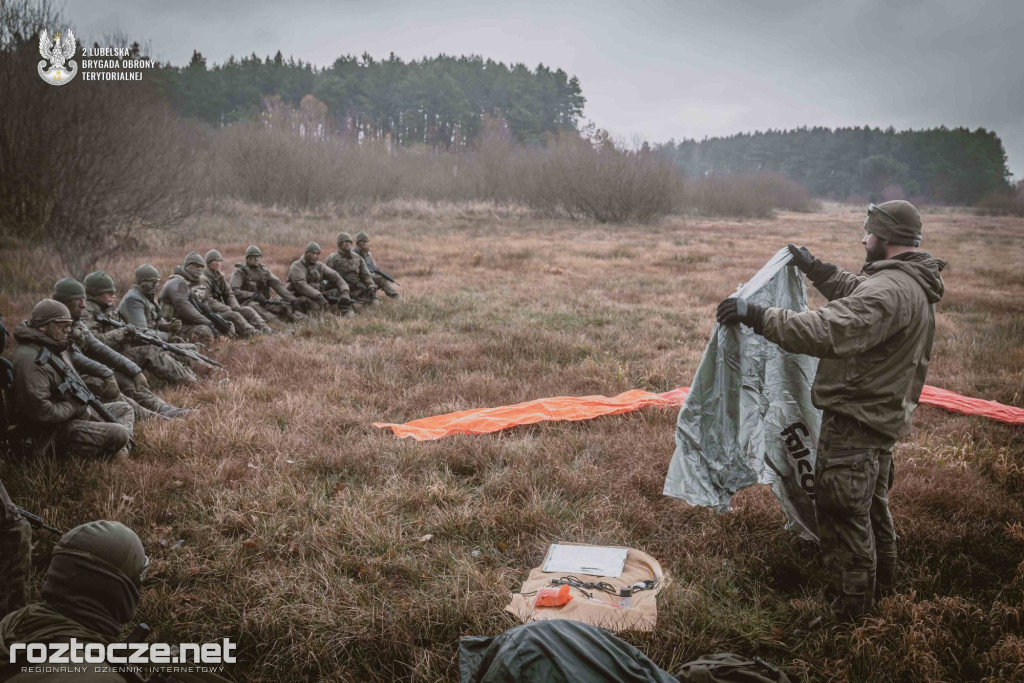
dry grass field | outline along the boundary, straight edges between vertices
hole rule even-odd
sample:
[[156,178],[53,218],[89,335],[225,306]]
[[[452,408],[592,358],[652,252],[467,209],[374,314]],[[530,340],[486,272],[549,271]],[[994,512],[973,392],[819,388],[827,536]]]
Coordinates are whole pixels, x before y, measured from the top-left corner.
[[[1024,430],[923,406],[916,414],[913,435],[896,447],[897,476],[891,499],[902,546],[897,591],[856,627],[831,625],[824,591],[828,582],[814,547],[784,531],[781,508],[764,486],[742,492],[726,516],[686,505],[660,493],[673,447],[675,409],[654,409],[586,422],[546,424],[417,444],[371,425],[555,395],[614,394],[632,387],[660,391],[689,384],[714,323],[714,307],[788,241],[805,244],[821,259],[859,269],[862,207],[826,206],[819,212],[743,221],[670,218],[655,226],[609,226],[534,218],[519,209],[482,204],[443,206],[394,201],[357,216],[299,215],[230,204],[156,240],[148,252],[112,255],[101,264],[124,289],[135,266],[149,260],[166,276],[189,250],[221,249],[228,271],[249,243],[260,243],[268,263],[280,276],[310,238],[330,252],[337,231],[368,230],[377,262],[401,281],[403,299],[357,319],[332,319],[252,342],[219,342],[208,351],[227,367],[197,388],[164,392],[173,403],[201,410],[183,422],[143,424],[131,462],[3,462],[0,476],[16,501],[65,527],[96,518],[118,519],[137,530],[153,560],[138,618],[150,624],[158,642],[236,639],[240,663],[227,671],[237,680],[455,680],[457,639],[464,634],[494,635],[514,624],[502,607],[555,540],[633,546],[654,555],[675,580],[661,595],[655,633],[625,635],[665,669],[710,652],[732,651],[777,662],[798,681],[1024,680]],[[1024,406],[1024,219],[925,211],[925,248],[949,261],[929,384],[972,395]],[[7,244],[0,249],[0,309],[12,328],[62,273],[56,261],[39,250]],[[39,532],[34,559],[45,564],[54,540]]]

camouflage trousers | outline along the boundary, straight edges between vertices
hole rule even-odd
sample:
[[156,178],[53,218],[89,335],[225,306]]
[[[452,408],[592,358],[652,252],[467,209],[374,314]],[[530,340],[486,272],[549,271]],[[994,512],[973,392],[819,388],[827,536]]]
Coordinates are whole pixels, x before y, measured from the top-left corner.
[[60,425],[57,430],[55,445],[58,454],[71,457],[94,458],[109,456],[127,446],[134,429],[135,415],[131,406],[121,401],[105,402],[106,407],[117,421],[117,424],[88,420],[71,420]]
[[86,375],[82,378],[94,395],[104,402],[124,402],[132,409],[135,420],[142,420],[167,409],[167,404],[147,388],[137,389],[129,377],[119,372],[114,372],[118,391],[114,393],[113,386],[99,377]]
[[[296,303],[300,303],[305,313],[311,316],[318,316],[330,312],[337,313],[345,317],[350,317],[355,314],[351,304],[329,304],[325,307],[318,303],[316,299],[302,295],[296,295],[297,299]],[[322,292],[324,298],[348,297],[350,292],[343,292],[336,287]]]
[[19,513],[0,481],[0,618],[26,605],[29,599],[31,564],[31,526]]
[[395,285],[380,275],[373,275],[372,277],[374,282],[378,289],[382,291],[390,298],[399,298],[399,293],[395,287]]
[[879,588],[891,586],[895,576],[897,556],[897,537],[888,505],[888,493],[893,481],[892,439],[873,431],[851,418],[824,411],[815,472],[815,508],[820,548],[834,588],[839,594],[844,617],[857,618],[872,609],[877,582]]
[[128,346],[120,350],[124,355],[142,367],[148,377],[156,379],[168,385],[183,384],[195,384],[199,382],[198,377],[188,365],[185,360],[157,347],[143,344],[144,345]]
[[241,306],[237,309],[231,309],[228,305],[211,299],[207,299],[207,303],[214,312],[219,314],[234,325],[235,331],[239,337],[246,338],[253,336],[266,329],[267,325],[263,318],[248,306]]
[[245,305],[260,315],[268,324],[275,321],[290,322],[301,322],[309,317],[295,308],[301,307],[299,306],[286,306],[273,300],[266,304],[261,304],[255,301],[251,301]]

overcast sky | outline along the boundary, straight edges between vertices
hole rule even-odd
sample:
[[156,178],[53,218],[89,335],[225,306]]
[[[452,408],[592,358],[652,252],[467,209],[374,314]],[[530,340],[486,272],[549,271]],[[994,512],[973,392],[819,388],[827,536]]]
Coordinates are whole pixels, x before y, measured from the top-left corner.
[[1003,140],[1015,178],[1024,178],[1024,0],[655,0],[611,1],[419,0],[289,0],[275,3],[264,0],[69,0],[64,11],[76,35],[91,42],[116,29],[152,43],[152,57],[182,65],[197,48],[211,63],[254,52],[262,57],[277,51],[326,67],[339,55],[368,53],[382,59],[391,52],[408,61],[426,56],[478,54],[495,60],[561,68],[580,79],[586,102],[584,118],[626,140],[638,136],[653,142],[803,126],[983,127],[995,130]]

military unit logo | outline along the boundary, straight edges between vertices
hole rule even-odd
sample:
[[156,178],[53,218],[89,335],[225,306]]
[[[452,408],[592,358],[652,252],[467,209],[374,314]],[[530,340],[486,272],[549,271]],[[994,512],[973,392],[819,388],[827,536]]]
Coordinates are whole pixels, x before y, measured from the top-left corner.
[[[78,64],[71,58],[75,56],[77,47],[75,37],[69,28],[62,37],[60,31],[54,32],[52,42],[48,31],[40,31],[39,54],[44,58],[37,64],[37,71],[40,77],[49,84],[58,86],[63,85],[73,80],[78,71]],[[49,69],[44,69],[48,61],[52,63]]]

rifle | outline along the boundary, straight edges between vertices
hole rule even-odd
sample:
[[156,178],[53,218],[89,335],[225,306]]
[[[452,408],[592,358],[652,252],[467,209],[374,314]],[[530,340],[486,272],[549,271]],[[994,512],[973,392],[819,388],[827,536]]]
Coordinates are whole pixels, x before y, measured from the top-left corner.
[[16,509],[20,515],[26,519],[32,527],[37,529],[41,528],[61,536],[62,536],[66,533],[62,530],[48,524],[40,517],[20,507],[16,506]]
[[[48,364],[55,368],[64,380],[58,387],[58,392],[63,395],[69,395],[95,411],[104,422],[115,424],[121,424],[110,412],[102,401],[92,393],[89,388],[73,369],[69,368],[57,355],[51,353],[49,349],[44,347],[36,361],[39,366]],[[129,436],[129,444],[134,446],[134,438]]]
[[327,303],[334,305],[345,305],[350,306],[358,302],[354,300],[349,297],[344,298],[340,295],[330,295],[332,296],[324,295],[324,298],[329,302]]
[[220,315],[212,310],[206,303],[199,300],[194,294],[189,294],[189,300],[199,311],[205,317],[210,320],[214,327],[220,334],[227,335],[231,335],[233,329],[230,323]]
[[368,265],[370,272],[379,275],[388,281],[398,286],[401,286],[393,277],[375,265],[371,267]]
[[[224,367],[220,363],[199,353],[184,349],[164,341],[154,335],[150,335],[137,329],[135,333],[135,338],[145,343],[193,360],[201,361],[216,367]],[[127,323],[116,321],[103,314],[99,314],[95,316],[97,321],[111,326],[117,329],[129,327]]]
[[262,305],[271,305],[275,304],[284,306],[293,307],[293,302],[282,299],[276,299],[272,300],[258,293],[254,293],[252,297],[254,301]]

